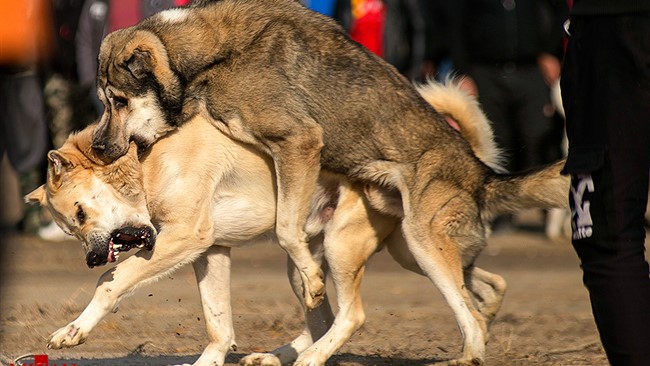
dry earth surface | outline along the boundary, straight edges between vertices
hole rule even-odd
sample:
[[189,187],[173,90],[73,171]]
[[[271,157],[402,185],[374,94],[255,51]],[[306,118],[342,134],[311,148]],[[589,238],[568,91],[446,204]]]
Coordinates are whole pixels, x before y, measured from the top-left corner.
[[[52,363],[85,366],[164,365],[195,361],[206,344],[206,334],[197,289],[191,267],[184,268],[154,284],[141,288],[122,303],[117,313],[108,315],[93,331],[85,344],[72,349],[47,350],[45,345],[49,334],[75,318],[90,300],[97,278],[106,268],[89,269],[85,266],[81,246],[75,241],[56,243],[44,242],[32,236],[12,235],[3,239],[0,275],[0,363],[5,366],[22,354],[48,354]],[[487,346],[487,365],[539,365],[550,366],[607,365],[594,325],[586,291],[582,284],[578,260],[568,242],[550,242],[539,231],[518,231],[513,233],[494,235],[479,260],[479,266],[504,276],[509,286],[503,306],[491,330],[491,337]],[[427,279],[401,269],[386,252],[379,252],[369,262],[362,289],[367,322],[327,364],[344,366],[371,365],[427,365],[451,359],[460,354],[461,336],[450,310],[439,293]],[[302,314],[285,276],[285,256],[277,246],[270,244],[233,250],[233,308],[238,350],[227,358],[227,365],[236,365],[243,356],[251,352],[271,350],[295,337],[302,328]]]

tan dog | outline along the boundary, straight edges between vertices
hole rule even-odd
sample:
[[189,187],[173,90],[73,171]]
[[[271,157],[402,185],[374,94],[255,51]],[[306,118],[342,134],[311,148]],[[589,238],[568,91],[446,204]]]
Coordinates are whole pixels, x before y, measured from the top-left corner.
[[[267,236],[275,226],[276,190],[273,163],[264,154],[228,138],[203,118],[196,117],[152,146],[139,163],[134,146],[126,155],[107,165],[100,161],[91,147],[91,136],[97,126],[93,126],[70,138],[62,148],[49,153],[48,183],[28,196],[28,200],[39,202],[51,210],[56,221],[62,228],[82,240],[90,266],[116,261],[120,251],[141,246],[146,248],[102,275],[91,302],[78,318],[52,335],[49,346],[53,348],[69,347],[82,343],[96,324],[118,305],[119,300],[139,286],[155,279],[184,264],[193,263],[200,289],[210,343],[195,365],[223,365],[225,356],[235,345],[229,299],[229,248]],[[252,355],[241,361],[247,365],[296,361],[295,365],[322,365],[363,323],[359,286],[366,260],[384,243],[392,254],[404,267],[427,276],[441,289],[458,319],[465,338],[464,357],[475,363],[482,363],[483,354],[469,353],[485,349],[468,342],[468,335],[485,341],[487,327],[499,308],[505,287],[504,279],[474,267],[473,262],[485,244],[486,224],[494,215],[519,208],[551,206],[563,202],[569,182],[558,174],[561,163],[550,168],[523,176],[501,176],[486,180],[473,215],[457,216],[455,205],[476,202],[465,198],[447,202],[439,212],[442,226],[436,229],[455,240],[430,242],[421,250],[406,244],[398,227],[402,205],[399,194],[377,186],[354,183],[343,176],[325,172],[320,177],[316,193],[310,200],[307,230],[309,236],[324,233],[324,244],[314,243],[316,263],[326,258],[337,291],[339,312],[334,322],[329,304],[305,313],[308,327],[296,340],[270,354]],[[475,103],[453,87],[445,88],[431,84],[422,88],[423,95],[453,116],[474,148],[487,164],[496,167],[498,158],[487,122]],[[466,285],[458,294],[465,301],[454,301],[455,272]],[[295,270],[292,285],[297,295],[302,299],[299,270]],[[462,316],[469,311],[478,320],[468,322]],[[457,157],[449,150],[445,158],[453,161]],[[433,263],[434,270],[419,263]],[[461,133],[455,132],[453,138],[462,138]]]

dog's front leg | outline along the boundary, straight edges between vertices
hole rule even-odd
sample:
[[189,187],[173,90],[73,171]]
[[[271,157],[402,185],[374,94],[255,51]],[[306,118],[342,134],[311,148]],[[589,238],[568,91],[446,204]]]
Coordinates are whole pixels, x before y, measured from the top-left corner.
[[230,248],[217,246],[213,246],[203,255],[193,263],[194,270],[198,283],[208,336],[210,342],[193,366],[210,366],[223,365],[227,354],[231,351],[236,350],[236,346],[232,318],[230,287],[230,271],[231,265]]
[[304,230],[309,214],[310,202],[315,192],[320,170],[320,152],[322,145],[322,130],[315,122],[312,127],[309,123],[302,126],[298,134],[293,126],[289,128],[295,132],[292,136],[285,136],[281,142],[269,144],[273,156],[277,180],[276,232],[279,244],[287,253],[296,266],[302,279],[304,303],[308,309],[315,309],[324,299],[325,285],[323,279],[323,273],[318,263],[314,261],[308,248],[307,235]]
[[205,241],[193,238],[190,231],[179,228],[178,229],[162,230],[153,251],[140,251],[106,272],[101,276],[91,301],[79,317],[66,326],[56,331],[52,334],[48,343],[48,348],[53,349],[76,346],[84,342],[91,330],[110,312],[117,308],[118,303],[125,295],[129,294],[139,286],[151,281],[195,259],[210,246]]

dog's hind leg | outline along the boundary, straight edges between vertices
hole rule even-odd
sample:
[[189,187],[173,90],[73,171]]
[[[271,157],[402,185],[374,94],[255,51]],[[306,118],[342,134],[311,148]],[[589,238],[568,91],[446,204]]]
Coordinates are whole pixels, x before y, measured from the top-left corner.
[[[506,282],[501,276],[494,274],[472,265],[464,270],[464,279],[468,290],[469,290],[477,309],[481,314],[489,326],[500,308],[507,286]],[[409,250],[401,232],[396,230],[390,236],[386,241],[388,250],[392,257],[404,268],[408,270],[421,275],[425,275],[420,268],[412,254]]]
[[230,248],[217,246],[212,246],[200,257],[193,264],[194,271],[197,279],[208,336],[209,343],[193,366],[205,366],[224,365],[227,353],[236,350],[235,335],[232,320],[232,314],[230,297]]
[[165,228],[161,230],[153,251],[140,251],[106,272],[101,276],[92,299],[88,305],[77,319],[52,334],[48,343],[48,348],[53,349],[75,346],[84,342],[91,330],[109,313],[116,310],[119,302],[124,296],[131,293],[138,287],[154,280],[165,274],[194,260],[212,244],[192,236],[193,227],[189,228]]
[[315,366],[324,365],[327,360],[347,342],[354,333],[361,327],[365,320],[365,315],[362,304],[360,287],[366,264],[371,255],[377,251],[380,241],[387,236],[396,227],[397,219],[381,215],[371,209],[367,202],[361,198],[363,194],[360,189],[350,191],[347,187],[342,189],[341,199],[338,205],[330,226],[325,231],[325,254],[337,297],[338,311],[334,322],[327,332],[301,354],[293,365],[298,366]]
[[478,310],[485,320],[488,327],[492,323],[501,306],[507,286],[506,281],[500,276],[477,267],[471,266],[464,271],[465,282],[476,304]]
[[[294,293],[300,302],[303,308],[305,320],[305,327],[301,334],[289,343],[267,353],[253,353],[244,357],[240,361],[240,365],[247,366],[278,366],[293,363],[301,352],[302,352],[310,346],[328,330],[334,320],[334,315],[327,294],[324,295],[324,299],[320,306],[313,310],[309,310],[304,303],[302,278],[294,263],[288,257],[287,264],[287,274]],[[322,240],[315,240],[310,243],[310,248],[316,261],[322,264],[323,256],[323,245]],[[323,264],[323,272],[327,273],[326,264]]]
[[480,365],[484,362],[487,326],[483,318],[475,308],[469,293],[465,287],[463,275],[463,258],[468,250],[474,250],[466,246],[463,239],[468,239],[472,242],[479,240],[480,228],[471,227],[479,220],[478,207],[471,207],[473,201],[462,192],[446,184],[441,184],[434,181],[426,183],[424,192],[416,201],[409,196],[409,202],[405,202],[405,214],[402,224],[402,231],[408,246],[418,265],[425,274],[438,288],[454,313],[463,337],[463,354],[460,359],[449,361],[447,365]]

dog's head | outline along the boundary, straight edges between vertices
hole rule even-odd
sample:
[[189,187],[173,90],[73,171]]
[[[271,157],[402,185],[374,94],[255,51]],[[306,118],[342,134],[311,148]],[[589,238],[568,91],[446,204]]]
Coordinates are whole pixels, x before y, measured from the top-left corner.
[[37,203],[48,208],[58,226],[81,241],[85,250],[87,266],[93,267],[116,261],[120,252],[127,251],[134,247],[152,250],[155,242],[156,231],[151,221],[147,207],[136,146],[132,143],[126,155],[109,164],[103,164],[93,153],[90,143],[90,128],[76,135],[71,136],[61,148],[48,153],[48,167],[47,182],[26,196],[26,201]]
[[165,46],[155,34],[148,31],[135,28],[126,28],[109,34],[102,43],[98,62],[97,93],[104,106],[104,112],[93,136],[92,146],[100,158],[109,163],[128,152],[130,142],[135,142],[141,152],[175,127],[176,115],[181,112],[182,92],[180,79],[172,70]]

